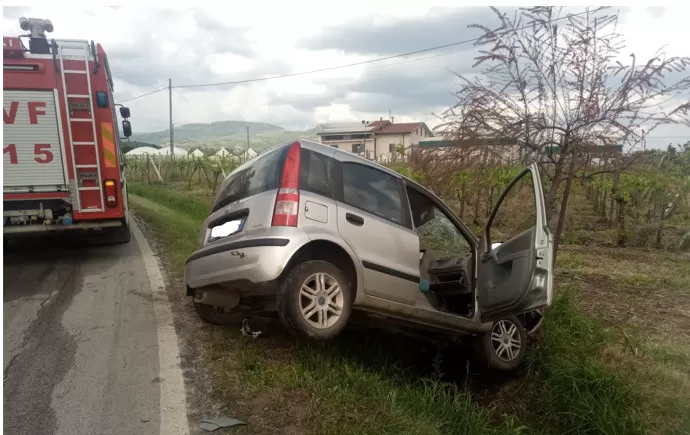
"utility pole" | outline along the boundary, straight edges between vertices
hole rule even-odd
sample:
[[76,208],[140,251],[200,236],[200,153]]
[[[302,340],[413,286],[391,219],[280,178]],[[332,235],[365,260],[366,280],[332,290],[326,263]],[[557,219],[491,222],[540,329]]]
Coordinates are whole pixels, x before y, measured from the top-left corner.
[[169,125],[170,131],[170,157],[172,161],[174,158],[174,132],[173,128],[172,109],[172,89],[171,78],[169,78],[169,88],[168,86],[169,94],[169,121],[170,127]]
[[250,148],[249,128],[249,125],[246,125],[246,129],[247,145],[247,157],[249,157],[249,153],[248,152]]

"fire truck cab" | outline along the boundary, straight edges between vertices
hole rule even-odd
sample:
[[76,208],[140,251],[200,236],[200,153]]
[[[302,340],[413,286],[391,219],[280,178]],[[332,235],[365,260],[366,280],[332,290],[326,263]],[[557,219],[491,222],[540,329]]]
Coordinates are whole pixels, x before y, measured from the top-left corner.
[[[31,33],[17,37],[3,37],[3,231],[5,241],[12,236],[61,231],[97,231],[113,242],[127,242],[130,238],[126,180],[119,141],[132,135],[128,108],[118,105],[123,119],[120,133],[113,97],[113,83],[106,54],[100,44],[83,40],[48,40],[44,33],[53,31],[50,20],[19,18],[21,29]],[[22,38],[28,39],[28,48],[23,44]]]

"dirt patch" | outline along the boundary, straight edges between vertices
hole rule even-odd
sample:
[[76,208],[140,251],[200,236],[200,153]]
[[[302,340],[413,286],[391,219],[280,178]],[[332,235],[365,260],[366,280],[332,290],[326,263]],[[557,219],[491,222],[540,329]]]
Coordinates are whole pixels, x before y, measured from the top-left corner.
[[625,329],[630,328],[647,336],[672,340],[690,346],[690,273],[684,264],[690,264],[690,259],[679,255],[649,251],[626,249],[607,249],[603,248],[587,249],[568,247],[568,254],[572,256],[571,261],[558,268],[556,280],[558,286],[567,287],[575,290],[582,311],[610,325]]

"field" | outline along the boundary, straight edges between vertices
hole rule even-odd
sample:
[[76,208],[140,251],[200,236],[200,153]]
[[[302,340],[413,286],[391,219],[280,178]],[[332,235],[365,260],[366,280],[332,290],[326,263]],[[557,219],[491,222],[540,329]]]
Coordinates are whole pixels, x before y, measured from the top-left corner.
[[[450,433],[493,434],[579,434],[690,433],[690,255],[676,249],[688,228],[683,203],[665,222],[659,239],[655,217],[653,181],[641,164],[626,182],[628,209],[623,209],[624,225],[621,229],[619,209],[601,197],[606,188],[606,181],[575,182],[557,263],[556,296],[538,336],[533,341],[523,371],[510,377],[482,371],[461,348],[441,351],[406,338],[375,331],[349,331],[332,345],[316,346],[295,342],[273,324],[262,325],[263,335],[253,341],[236,330],[202,325],[200,321],[187,320],[177,328],[195,328],[199,343],[193,343],[205,365],[212,399],[249,423],[243,433],[350,433],[443,434]],[[150,182],[141,173],[129,191],[133,209],[154,233],[164,252],[169,271],[179,285],[185,259],[196,247],[199,228],[209,211],[214,183],[213,177],[189,178],[192,169],[177,169],[178,176],[166,178],[166,184]],[[484,179],[469,170],[458,172],[454,187],[443,193],[429,173],[414,167],[395,168],[421,180],[447,199],[464,219],[479,226],[495,196],[486,179],[499,184],[510,176],[511,170],[483,171]],[[662,187],[665,196],[673,186],[670,182]]]

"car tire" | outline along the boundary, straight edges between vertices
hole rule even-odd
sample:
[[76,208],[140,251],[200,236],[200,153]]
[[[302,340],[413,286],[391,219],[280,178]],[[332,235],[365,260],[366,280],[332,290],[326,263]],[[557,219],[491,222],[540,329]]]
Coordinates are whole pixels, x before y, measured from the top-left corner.
[[286,329],[290,334],[313,341],[322,342],[333,338],[343,331],[347,324],[351,314],[351,304],[352,298],[349,282],[344,273],[334,265],[325,261],[316,260],[301,263],[289,271],[278,292],[277,299],[277,307],[279,316]]
[[231,310],[227,311],[214,306],[197,302],[193,302],[195,310],[200,318],[205,322],[210,324],[222,326],[239,326],[245,317],[243,313]]
[[520,321],[516,316],[510,316],[495,321],[492,326],[492,329],[483,334],[479,337],[478,344],[480,354],[485,362],[492,368],[501,371],[513,371],[519,367],[525,357],[527,346],[527,333],[524,327]]

